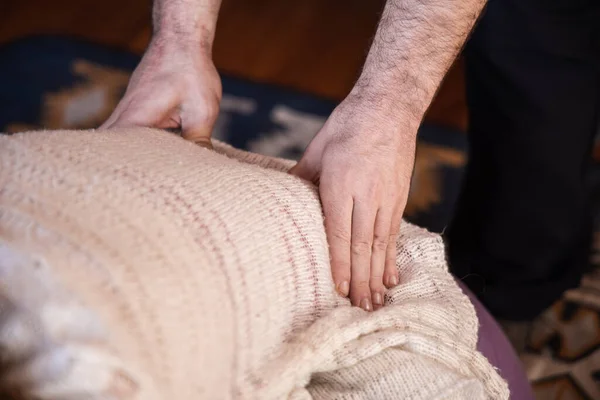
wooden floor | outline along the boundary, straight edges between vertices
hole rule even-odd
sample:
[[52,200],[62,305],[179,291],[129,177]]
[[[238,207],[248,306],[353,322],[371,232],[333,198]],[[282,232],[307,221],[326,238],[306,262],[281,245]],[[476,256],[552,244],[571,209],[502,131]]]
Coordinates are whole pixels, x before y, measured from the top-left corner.
[[[214,47],[214,62],[222,72],[260,82],[273,83],[337,100],[342,99],[350,89],[359,72],[377,23],[384,0],[223,0]],[[0,0],[0,44],[28,35],[43,33],[71,35],[141,54],[149,41],[151,32],[150,19],[151,0]],[[427,119],[462,129],[466,128],[466,114],[462,69],[459,62],[450,72],[428,114]]]

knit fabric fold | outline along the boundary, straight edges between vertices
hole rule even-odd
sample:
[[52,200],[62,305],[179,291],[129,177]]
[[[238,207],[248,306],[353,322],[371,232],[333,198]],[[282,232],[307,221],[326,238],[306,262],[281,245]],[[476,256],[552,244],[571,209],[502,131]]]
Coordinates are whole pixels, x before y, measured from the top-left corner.
[[172,134],[152,129],[135,128],[111,131],[40,131],[0,137],[0,388],[6,392],[35,399],[158,399],[508,399],[507,385],[476,348],[478,325],[474,309],[448,272],[441,237],[404,221],[397,243],[400,284],[385,295],[385,307],[371,314],[352,306],[335,292],[330,270],[328,250],[318,192],[312,184],[286,173],[294,163],[241,151],[217,142],[214,151],[201,148]]

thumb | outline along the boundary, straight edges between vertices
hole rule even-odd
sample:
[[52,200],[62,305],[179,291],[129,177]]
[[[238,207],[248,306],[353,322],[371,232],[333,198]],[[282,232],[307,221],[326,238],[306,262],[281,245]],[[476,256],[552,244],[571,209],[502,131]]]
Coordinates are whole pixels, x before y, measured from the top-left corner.
[[188,114],[182,118],[182,137],[204,147],[212,148],[211,139],[212,131],[216,121],[216,117],[202,118],[194,117]]
[[177,97],[172,92],[164,90],[163,95],[156,95],[156,93],[161,91],[151,87],[149,90],[143,89],[136,90],[131,94],[126,96],[119,104],[109,119],[103,126],[107,128],[114,127],[142,126],[151,127],[156,127],[168,117],[177,104]]
[[111,126],[117,127],[121,126],[125,127],[132,126],[142,126],[153,127],[160,123],[170,113],[170,104],[166,104],[162,102],[148,101],[131,105],[123,110],[114,119]]
[[327,141],[323,130],[320,130],[311,141],[305,151],[298,163],[288,171],[291,174],[312,182],[317,185],[319,184],[319,180],[324,152]]
[[298,177],[309,181],[317,184],[319,175],[316,167],[315,167],[317,163],[313,162],[311,154],[307,151],[302,157],[297,164],[292,167],[288,172],[289,173]]
[[98,129],[110,129],[120,117],[123,111],[124,105],[123,107],[124,102],[125,104],[124,99],[122,101],[118,103],[109,117],[106,121],[100,125]]

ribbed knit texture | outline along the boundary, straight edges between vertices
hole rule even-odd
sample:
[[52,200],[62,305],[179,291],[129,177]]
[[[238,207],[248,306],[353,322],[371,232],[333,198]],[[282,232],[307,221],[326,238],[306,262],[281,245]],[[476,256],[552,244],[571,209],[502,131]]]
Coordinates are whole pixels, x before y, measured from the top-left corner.
[[132,129],[117,131],[52,131],[0,136],[0,349],[0,386],[42,399],[146,399],[150,400],[235,399],[508,399],[507,385],[476,348],[478,326],[474,309],[448,272],[441,237],[404,222],[397,245],[400,285],[387,293],[385,308],[370,314],[352,306],[334,290],[318,193],[314,186],[285,172],[293,163],[242,152],[217,142],[215,151],[204,149],[171,134],[149,129]]

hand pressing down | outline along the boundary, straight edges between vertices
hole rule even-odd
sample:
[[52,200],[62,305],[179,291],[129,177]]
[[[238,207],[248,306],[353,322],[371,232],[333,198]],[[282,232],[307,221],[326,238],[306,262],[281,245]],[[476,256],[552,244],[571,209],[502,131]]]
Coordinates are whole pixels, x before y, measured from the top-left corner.
[[141,126],[180,130],[183,137],[203,146],[209,147],[212,130],[218,115],[222,90],[220,78],[209,54],[205,54],[195,49],[185,49],[185,45],[171,41],[162,41],[157,39],[153,41],[132,76],[125,94],[110,117],[100,128],[108,128],[122,126]]
[[290,172],[318,184],[325,218],[325,227],[329,244],[333,279],[337,290],[341,295],[350,297],[352,304],[369,311],[383,307],[385,290],[398,284],[399,279],[396,267],[396,241],[408,195],[414,159],[415,140],[412,132],[404,132],[397,122],[399,118],[388,118],[382,112],[364,107],[359,99],[348,97],[338,106],[312,141],[300,161]]

